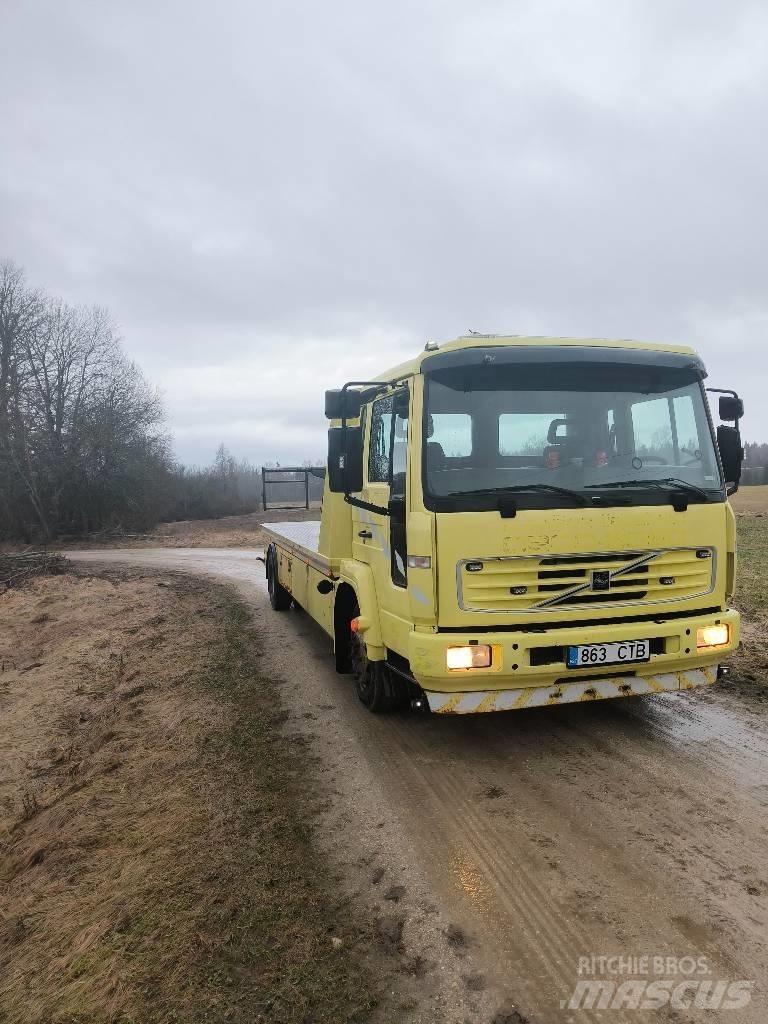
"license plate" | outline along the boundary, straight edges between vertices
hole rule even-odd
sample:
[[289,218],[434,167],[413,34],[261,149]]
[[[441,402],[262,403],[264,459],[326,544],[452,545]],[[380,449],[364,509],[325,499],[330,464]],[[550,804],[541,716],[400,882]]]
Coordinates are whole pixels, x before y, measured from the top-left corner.
[[594,667],[603,665],[630,662],[647,661],[650,656],[650,642],[646,640],[639,640],[600,644],[593,644],[567,647],[567,666],[571,668]]

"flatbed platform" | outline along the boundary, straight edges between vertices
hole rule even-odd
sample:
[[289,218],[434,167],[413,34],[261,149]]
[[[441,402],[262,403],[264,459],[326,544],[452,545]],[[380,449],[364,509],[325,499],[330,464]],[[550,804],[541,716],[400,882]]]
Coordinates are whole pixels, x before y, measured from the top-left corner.
[[312,566],[327,575],[337,575],[338,565],[334,566],[330,560],[319,552],[320,521],[289,522],[262,524],[261,528],[267,536],[269,541],[273,542],[301,561]]

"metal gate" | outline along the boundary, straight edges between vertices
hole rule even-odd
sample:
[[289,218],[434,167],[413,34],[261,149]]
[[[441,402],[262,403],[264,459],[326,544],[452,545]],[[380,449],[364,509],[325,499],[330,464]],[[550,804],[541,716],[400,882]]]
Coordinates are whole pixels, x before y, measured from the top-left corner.
[[261,467],[262,491],[263,510],[319,507],[321,503],[326,469],[323,465],[319,467]]

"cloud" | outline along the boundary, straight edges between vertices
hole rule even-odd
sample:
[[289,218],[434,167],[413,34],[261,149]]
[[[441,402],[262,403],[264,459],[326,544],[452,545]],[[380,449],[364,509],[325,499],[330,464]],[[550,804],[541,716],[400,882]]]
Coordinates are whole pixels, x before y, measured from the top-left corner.
[[185,4],[50,2],[5,10],[6,57],[0,66],[4,159],[0,167],[0,210],[3,252],[25,265],[32,280],[74,301],[106,304],[122,324],[126,348],[165,390],[180,455],[201,461],[221,439],[238,454],[296,460],[323,451],[322,390],[359,373],[377,372],[419,350],[427,338],[446,338],[472,329],[682,341],[700,348],[718,384],[744,390],[749,437],[768,437],[763,329],[768,313],[765,267],[768,62],[768,14],[763,3],[678,0],[669,4],[551,0],[363,4],[334,0],[322,5],[230,3],[216,10]]

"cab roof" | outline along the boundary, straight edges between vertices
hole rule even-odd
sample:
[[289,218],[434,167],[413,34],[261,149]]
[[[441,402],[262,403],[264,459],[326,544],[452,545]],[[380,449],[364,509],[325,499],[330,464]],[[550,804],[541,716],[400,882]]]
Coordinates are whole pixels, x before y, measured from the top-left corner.
[[697,357],[695,350],[688,346],[642,342],[626,339],[606,339],[486,334],[470,334],[442,343],[427,342],[427,347],[413,359],[403,363],[378,375],[376,379],[382,381],[399,379],[422,373],[422,363],[437,353],[449,353],[467,349],[501,347],[509,348],[520,347],[569,347],[653,351],[664,353],[672,353]]

